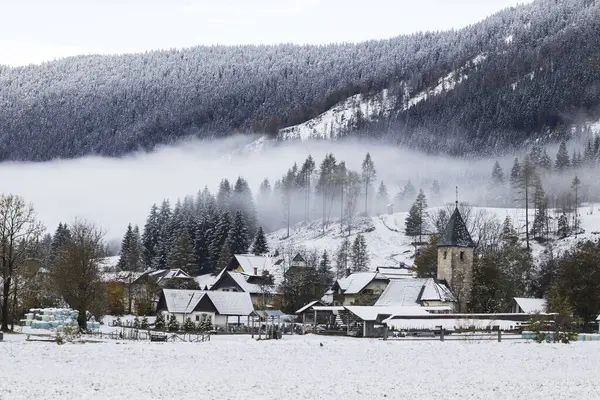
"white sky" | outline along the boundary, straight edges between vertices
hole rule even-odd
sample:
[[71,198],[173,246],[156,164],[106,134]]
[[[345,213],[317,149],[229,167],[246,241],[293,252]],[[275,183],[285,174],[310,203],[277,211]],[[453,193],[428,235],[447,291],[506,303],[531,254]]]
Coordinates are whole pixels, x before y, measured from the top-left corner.
[[287,42],[304,43],[354,42],[371,39],[388,38],[401,34],[427,30],[442,30],[462,27],[474,23],[503,8],[530,0],[317,0],[168,0],[0,0],[0,64],[19,65],[41,62],[78,54],[139,52],[153,49],[178,48],[204,44],[267,44]]

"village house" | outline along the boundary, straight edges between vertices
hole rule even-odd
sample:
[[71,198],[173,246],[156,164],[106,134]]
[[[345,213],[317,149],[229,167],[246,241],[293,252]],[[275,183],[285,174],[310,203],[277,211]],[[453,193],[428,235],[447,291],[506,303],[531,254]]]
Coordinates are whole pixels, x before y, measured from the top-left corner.
[[530,298],[513,298],[507,307],[505,313],[521,313],[530,314],[543,313],[547,312],[546,307],[546,299]]
[[248,293],[252,300],[252,302],[256,308],[265,308],[272,304],[280,296],[279,289],[282,281],[283,271],[281,265],[274,266],[270,257],[266,256],[242,255],[235,255],[230,262],[216,277],[214,282],[211,286],[211,291],[239,292]]
[[181,325],[189,317],[195,324],[205,319],[209,319],[214,327],[223,329],[227,331],[230,325],[249,324],[251,318],[254,314],[254,308],[249,294],[240,292],[210,291],[193,290],[171,289],[162,289],[157,306],[157,313],[162,313],[167,321],[173,314]]
[[454,309],[455,299],[453,295],[446,286],[437,282],[431,278],[410,278],[408,279],[394,279],[390,281],[381,295],[376,302],[374,306],[381,306],[412,307],[417,306],[428,307],[430,311],[445,312],[450,312]]
[[334,284],[332,288],[333,302],[333,306],[360,305],[373,305],[384,291],[390,280],[382,274],[378,272],[361,272],[352,274],[344,278],[338,279]]

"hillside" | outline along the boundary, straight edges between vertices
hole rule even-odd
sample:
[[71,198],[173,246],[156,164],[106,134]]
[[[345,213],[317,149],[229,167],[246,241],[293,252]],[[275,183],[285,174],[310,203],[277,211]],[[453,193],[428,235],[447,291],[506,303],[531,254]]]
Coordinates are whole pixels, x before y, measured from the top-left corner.
[[600,98],[600,35],[600,2],[591,0],[540,0],[500,12],[479,23],[457,31],[423,33],[363,43],[320,46],[215,46],[114,56],[80,56],[34,66],[12,68],[0,66],[0,160],[24,160],[37,161],[93,155],[118,156],[189,138],[212,139],[239,133],[265,134],[282,139],[360,135],[438,152],[453,154],[501,152],[534,138],[552,139],[567,135],[565,127],[597,115]]
[[[414,262],[415,248],[411,243],[415,240],[404,235],[405,223],[407,212],[376,216],[362,219],[355,224],[355,228],[349,239],[352,241],[358,233],[362,233],[366,240],[370,256],[371,268],[374,269],[379,266],[397,266],[401,263],[412,266]],[[268,235],[269,246],[273,249],[290,247],[298,249],[316,250],[320,252],[327,250],[331,256],[335,254],[343,239],[340,229],[339,221],[331,223],[323,235],[322,221],[314,221],[308,224],[299,223],[291,230],[290,237],[286,238],[287,230],[281,230]],[[555,256],[571,249],[577,242],[600,239],[600,204],[582,206],[579,211],[581,222],[580,227],[585,231],[576,237],[572,235],[564,239],[555,239],[551,242]],[[488,217],[495,217],[501,222],[508,216],[522,232],[525,221],[525,210],[512,208],[489,208],[473,207],[473,214],[482,212]],[[544,260],[547,255],[548,246],[532,241],[532,253],[534,258],[538,263]],[[435,212],[436,207],[429,210],[431,216]],[[524,233],[520,237],[524,241]]]

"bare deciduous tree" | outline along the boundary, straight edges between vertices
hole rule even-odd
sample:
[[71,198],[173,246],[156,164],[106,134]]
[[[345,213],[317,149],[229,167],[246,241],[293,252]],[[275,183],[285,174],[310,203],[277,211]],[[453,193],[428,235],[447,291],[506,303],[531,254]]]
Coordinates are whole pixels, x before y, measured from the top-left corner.
[[84,221],[76,221],[71,227],[71,240],[59,249],[52,274],[58,292],[71,307],[79,312],[78,323],[83,330],[86,326],[86,312],[92,310],[100,312],[102,308],[99,304],[104,298],[105,293],[101,283],[101,275],[99,267],[99,260],[105,256],[105,248],[103,240],[104,233],[91,223]]
[[[9,303],[11,295],[11,286],[18,271],[32,254],[44,229],[43,225],[37,221],[33,206],[27,203],[20,196],[10,195],[0,195],[0,268],[2,279],[1,320],[1,330],[8,331],[9,311]],[[16,301],[16,290],[12,295]]]

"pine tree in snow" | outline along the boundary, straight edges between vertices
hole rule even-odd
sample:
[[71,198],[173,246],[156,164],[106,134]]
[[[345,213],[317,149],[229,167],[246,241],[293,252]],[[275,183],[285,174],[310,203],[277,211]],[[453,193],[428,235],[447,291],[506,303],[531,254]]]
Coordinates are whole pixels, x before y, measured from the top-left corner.
[[535,207],[535,215],[531,230],[531,235],[535,238],[544,238],[547,236],[548,220],[548,200],[542,185],[541,181],[538,181],[535,189],[533,202]]
[[232,190],[231,185],[227,179],[223,179],[220,183],[216,198],[216,205],[220,210],[224,210],[229,208],[229,203],[231,198],[231,194]]
[[511,186],[513,186],[514,187],[517,183],[519,179],[521,172],[521,167],[518,158],[515,158],[513,165],[511,169],[510,180]]
[[159,213],[156,204],[153,204],[146,222],[142,236],[143,254],[143,260],[146,267],[150,267],[158,251],[158,246],[160,238]]
[[426,234],[427,228],[427,203],[426,196],[421,189],[416,200],[412,206],[406,219],[405,226],[405,235],[414,237],[419,236],[419,242],[422,242],[422,236]]
[[383,181],[381,181],[377,192],[376,199],[376,210],[377,214],[381,214],[386,213],[386,209],[390,201],[388,190]]
[[168,258],[168,268],[173,269],[180,269],[193,276],[197,274],[197,261],[195,255],[194,242],[189,233],[188,229],[184,226],[176,233]]
[[369,198],[368,196],[369,192],[369,188],[371,184],[376,178],[377,175],[375,167],[370,155],[370,153],[367,153],[363,161],[362,166],[362,180],[365,186],[365,216],[369,214],[368,202]]
[[321,286],[325,289],[329,287],[333,284],[333,275],[331,271],[331,261],[328,252],[325,250],[321,256],[319,263],[317,272],[318,272],[319,281]]
[[162,203],[158,218],[159,237],[156,249],[156,253],[152,261],[152,267],[156,269],[164,269],[167,267],[168,257],[171,245],[171,232],[170,228],[171,210],[170,205],[168,200],[166,200]]
[[251,237],[256,234],[257,226],[257,212],[252,193],[247,181],[243,177],[238,177],[231,195],[229,208],[232,215],[235,215],[239,210],[243,213],[248,233]]
[[252,253],[255,255],[262,255],[266,254],[270,251],[269,250],[266,238],[263,230],[261,225],[261,227],[259,227],[252,247]]
[[562,141],[560,145],[557,153],[555,165],[556,170],[560,171],[564,171],[569,168],[570,164],[569,156],[567,151],[566,142]]
[[51,263],[53,263],[59,249],[68,243],[71,239],[71,234],[67,224],[58,223],[59,224],[55,233],[52,240],[50,252],[50,259]]
[[211,233],[211,241],[209,245],[209,269],[211,272],[216,271],[225,245],[232,225],[231,217],[228,210],[221,214],[216,225]]
[[246,222],[244,215],[241,211],[237,211],[234,218],[233,223],[229,232],[226,243],[230,251],[234,254],[246,254],[248,250],[249,246],[249,240],[247,227]]
[[167,327],[168,331],[172,332],[176,332],[179,331],[180,325],[176,318],[175,314],[171,314],[168,322]]
[[350,266],[350,262],[351,244],[348,238],[344,238],[344,239],[338,248],[336,252],[335,260],[336,266],[336,275],[338,279],[343,278],[346,274]]
[[538,166],[544,171],[550,171],[552,168],[552,163],[551,159],[547,153],[546,149],[544,149],[541,157],[539,161]]
[[350,259],[351,259],[352,268],[352,272],[364,272],[369,271],[370,261],[367,247],[366,240],[362,234],[358,234],[356,237],[352,246]]
[[183,329],[185,332],[192,332],[196,330],[196,327],[194,323],[190,317],[187,317],[185,320],[184,324]]
[[155,324],[155,329],[160,330],[164,330],[166,326],[165,319],[163,314],[159,312],[156,317]]
[[496,186],[500,186],[504,184],[504,173],[498,161],[496,161],[493,168],[491,177],[492,179],[492,183]]
[[120,252],[120,257],[117,266],[118,269],[124,271],[132,271],[137,272],[142,270],[142,246],[138,227],[132,228],[131,224],[129,224],[123,239]]
[[564,214],[561,214],[558,220],[558,227],[557,234],[559,238],[563,239],[569,236],[570,230],[569,224],[567,216],[563,213]]

